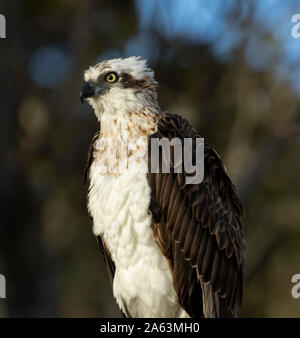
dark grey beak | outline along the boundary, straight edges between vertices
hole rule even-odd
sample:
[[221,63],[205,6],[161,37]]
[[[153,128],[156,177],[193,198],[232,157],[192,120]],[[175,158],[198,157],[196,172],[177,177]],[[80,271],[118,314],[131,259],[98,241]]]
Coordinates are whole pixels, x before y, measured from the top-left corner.
[[96,87],[91,85],[89,82],[85,82],[82,86],[80,93],[80,99],[83,104],[84,100],[84,99],[95,96],[96,92]]

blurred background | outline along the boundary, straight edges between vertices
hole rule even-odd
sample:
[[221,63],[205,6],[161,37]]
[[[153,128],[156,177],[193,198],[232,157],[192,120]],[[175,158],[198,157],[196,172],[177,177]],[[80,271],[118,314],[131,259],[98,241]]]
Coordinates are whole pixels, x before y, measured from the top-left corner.
[[7,299],[0,299],[0,317],[119,317],[120,313],[115,303],[104,263],[94,238],[86,209],[83,173],[89,144],[98,126],[90,106],[80,104],[79,95],[83,71],[91,65],[107,58],[136,55],[143,55],[154,70],[159,84],[159,100],[162,108],[184,115],[220,154],[232,179],[236,185],[246,210],[244,229],[247,242],[244,300],[239,317],[300,317],[300,300],[291,298],[292,276],[300,271],[300,52],[300,39],[293,38],[291,32],[295,23],[291,22],[292,16],[300,11],[300,1],[218,0],[177,0],[95,1],[47,0],[7,1],[0,0],[0,11],[6,18],[6,39],[0,39],[0,200],[0,273],[6,276]]

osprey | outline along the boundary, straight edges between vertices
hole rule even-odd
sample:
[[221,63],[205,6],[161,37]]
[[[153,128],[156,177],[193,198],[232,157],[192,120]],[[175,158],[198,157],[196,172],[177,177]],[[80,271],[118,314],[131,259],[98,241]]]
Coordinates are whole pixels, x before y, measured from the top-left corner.
[[245,246],[242,231],[242,207],[234,186],[226,173],[220,157],[208,144],[204,144],[204,176],[202,182],[188,185],[185,178],[189,175],[185,170],[179,172],[173,155],[170,160],[170,172],[148,170],[151,162],[149,147],[151,139],[196,139],[200,137],[187,120],[176,114],[161,111],[157,101],[157,85],[153,72],[142,58],[134,57],[113,59],[96,64],[84,72],[84,83],[80,94],[81,100],[87,100],[92,107],[100,124],[99,130],[94,137],[89,150],[85,179],[88,188],[87,197],[87,207],[93,223],[93,229],[106,263],[115,299],[123,315],[127,317],[234,317],[241,304],[243,281],[243,254]]

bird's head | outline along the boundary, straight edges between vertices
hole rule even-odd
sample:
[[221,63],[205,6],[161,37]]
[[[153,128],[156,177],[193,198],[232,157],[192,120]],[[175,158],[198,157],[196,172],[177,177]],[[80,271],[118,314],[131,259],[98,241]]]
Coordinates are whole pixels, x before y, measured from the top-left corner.
[[84,83],[81,90],[80,95],[82,102],[86,99],[93,108],[99,120],[104,112],[108,114],[118,114],[119,112],[132,113],[145,108],[150,107],[158,109],[156,88],[158,83],[154,80],[154,73],[147,65],[146,61],[140,57],[133,56],[126,58],[117,58],[104,61],[92,66],[84,72]]

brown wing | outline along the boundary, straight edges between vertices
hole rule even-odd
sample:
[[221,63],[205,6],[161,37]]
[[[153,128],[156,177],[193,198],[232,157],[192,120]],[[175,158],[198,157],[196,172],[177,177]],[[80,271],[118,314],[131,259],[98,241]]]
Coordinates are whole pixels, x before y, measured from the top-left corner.
[[115,271],[115,265],[111,257],[109,250],[108,250],[102,237],[100,236],[96,236],[97,240],[100,250],[103,255],[107,268],[107,269],[112,287],[113,285],[113,283]]
[[[115,272],[115,265],[112,259],[109,251],[102,237],[101,236],[97,236],[96,238],[101,252],[103,255],[107,268],[108,273],[112,287],[113,287],[113,283]],[[86,188],[87,196],[90,187],[90,183],[89,174],[90,168],[93,162],[93,158],[94,144],[97,139],[99,136],[100,131],[98,131],[93,138],[89,148],[87,161],[84,173],[84,184]],[[121,313],[122,317],[126,317],[124,313],[121,310]],[[130,317],[130,314],[128,312],[127,317]],[[94,222],[93,221],[92,217],[90,217],[92,222]]]
[[[185,184],[185,172],[179,174],[172,172],[167,174],[161,173],[148,173],[148,180],[151,187],[151,203],[150,208],[153,218],[153,230],[154,236],[162,252],[168,260],[173,277],[173,284],[180,304],[191,317],[231,317],[236,315],[237,309],[241,306],[243,279],[243,253],[245,246],[242,231],[242,207],[234,186],[227,175],[219,157],[209,145],[205,144],[204,159],[204,178],[201,184]],[[158,123],[158,131],[149,138],[166,137],[170,139],[177,137],[181,139],[200,137],[185,119],[175,114],[163,113]],[[149,157],[149,169],[151,164]],[[175,165],[171,161],[171,167]]]

